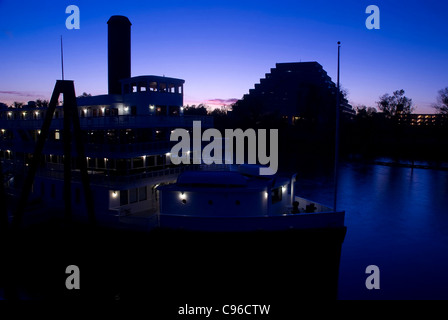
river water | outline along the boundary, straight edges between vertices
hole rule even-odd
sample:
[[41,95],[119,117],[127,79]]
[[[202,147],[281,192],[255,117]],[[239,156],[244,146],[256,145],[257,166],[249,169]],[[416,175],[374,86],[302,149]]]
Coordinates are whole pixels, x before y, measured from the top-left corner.
[[[347,234],[342,247],[340,266],[338,294],[339,299],[448,299],[448,171],[425,169],[418,169],[345,162],[340,165],[339,178],[338,208],[346,211]],[[297,185],[299,194],[325,204],[333,204],[333,178],[331,170],[313,170],[299,176]],[[380,289],[367,290],[365,283],[367,276],[365,268],[370,265],[377,265],[380,271],[379,276]]]

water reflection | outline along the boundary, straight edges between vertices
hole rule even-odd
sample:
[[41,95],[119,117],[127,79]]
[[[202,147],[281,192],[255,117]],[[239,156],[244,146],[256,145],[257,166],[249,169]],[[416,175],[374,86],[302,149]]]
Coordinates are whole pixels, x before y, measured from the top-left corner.
[[[448,172],[442,171],[350,163],[344,163],[340,170],[340,192],[339,199],[340,207],[346,210],[347,234],[343,245],[340,268],[339,299],[401,299],[414,298],[419,299],[434,298],[439,299],[448,298],[448,276],[445,272],[448,268],[448,182]],[[309,188],[310,196],[322,202],[331,203],[331,183],[324,185],[318,181],[325,181],[326,177],[318,177],[316,184],[310,180],[304,182]],[[370,264],[378,265],[381,270],[381,289],[374,292],[366,289],[364,283],[366,278],[365,269]]]

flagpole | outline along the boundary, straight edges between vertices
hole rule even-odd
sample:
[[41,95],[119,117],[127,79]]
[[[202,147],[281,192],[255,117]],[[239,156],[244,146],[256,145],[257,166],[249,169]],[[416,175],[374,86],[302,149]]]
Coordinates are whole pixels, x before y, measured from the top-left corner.
[[61,60],[62,76],[62,80],[64,80],[64,69],[63,54],[63,46],[62,35],[60,36],[61,44]]
[[337,205],[338,183],[338,177],[339,155],[339,134],[340,100],[340,84],[339,80],[340,74],[340,41],[338,41],[338,49],[337,72],[337,82],[336,105],[336,115],[335,138],[335,148],[334,171],[334,203],[333,208],[335,213],[337,210]]

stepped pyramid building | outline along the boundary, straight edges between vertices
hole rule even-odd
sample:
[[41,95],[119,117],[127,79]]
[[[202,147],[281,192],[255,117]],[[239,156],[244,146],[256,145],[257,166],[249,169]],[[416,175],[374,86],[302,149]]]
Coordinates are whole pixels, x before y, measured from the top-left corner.
[[[274,117],[281,118],[289,124],[293,125],[303,122],[310,122],[319,125],[328,125],[334,118],[335,112],[337,87],[320,64],[316,62],[301,62],[299,63],[279,63],[256,84],[254,89],[250,89],[248,94],[244,95],[234,106],[234,114],[240,117],[249,117],[253,118]],[[351,116],[356,113],[341,94],[340,99],[341,112],[346,115]]]

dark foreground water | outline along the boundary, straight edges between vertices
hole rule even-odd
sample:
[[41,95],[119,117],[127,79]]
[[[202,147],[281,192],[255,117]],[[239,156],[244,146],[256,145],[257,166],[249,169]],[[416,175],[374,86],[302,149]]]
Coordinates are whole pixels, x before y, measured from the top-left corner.
[[[339,299],[448,299],[448,172],[428,169],[416,169],[356,163],[342,163],[340,169],[338,208],[346,210],[346,219],[347,233],[342,248],[339,283]],[[317,201],[329,204],[333,204],[333,187],[331,170],[315,170],[302,174],[302,179],[298,177],[299,193]],[[365,268],[370,265],[377,265],[380,270],[380,290],[368,290],[365,285],[367,276]]]

